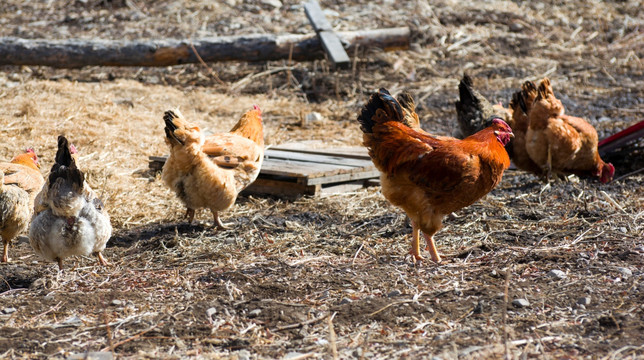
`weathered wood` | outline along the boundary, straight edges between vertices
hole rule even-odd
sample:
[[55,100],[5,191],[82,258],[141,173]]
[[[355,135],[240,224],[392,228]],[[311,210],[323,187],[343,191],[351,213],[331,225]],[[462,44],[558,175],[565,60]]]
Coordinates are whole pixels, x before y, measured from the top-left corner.
[[305,12],[308,18],[320,40],[324,49],[328,55],[334,66],[341,68],[345,68],[349,66],[350,60],[340,40],[333,30],[331,25],[326,18],[317,0],[311,0],[304,4]]
[[[93,40],[70,39],[65,40],[23,39],[9,37],[0,38],[0,65],[39,65],[63,68],[75,68],[85,66],[165,66],[189,63],[195,63],[199,61],[192,50],[190,41],[174,39],[129,41]],[[287,59],[292,49],[292,59],[297,61],[318,59],[324,56],[319,38],[315,34],[303,35],[288,34],[284,35],[259,35],[225,36],[195,40],[192,44],[205,62],[230,61],[261,61]],[[361,48],[377,47],[388,51],[408,48],[410,31],[408,27],[386,29],[368,30],[337,33],[350,51],[357,46]]]
[[329,154],[311,153],[288,151],[276,149],[272,148],[266,156],[267,159],[301,160],[312,163],[329,164],[341,164],[346,166],[363,167],[374,167],[374,166],[370,159],[357,159],[341,156],[337,154]]
[[290,182],[271,179],[258,178],[248,187],[242,191],[242,195],[261,194],[268,194],[288,198],[293,198],[304,195],[317,195],[321,189],[321,185],[313,185],[309,186],[297,183]]

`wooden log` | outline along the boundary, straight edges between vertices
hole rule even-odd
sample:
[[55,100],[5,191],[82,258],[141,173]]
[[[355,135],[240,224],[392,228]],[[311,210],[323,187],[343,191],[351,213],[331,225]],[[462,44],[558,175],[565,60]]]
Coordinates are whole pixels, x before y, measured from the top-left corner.
[[350,60],[340,40],[325,16],[317,0],[311,0],[304,5],[306,15],[317,34],[324,48],[334,66],[340,68],[348,68],[350,64]]
[[[76,68],[86,66],[165,66],[189,63],[195,63],[199,61],[192,50],[191,43],[205,62],[230,61],[261,61],[287,59],[292,48],[292,59],[297,61],[318,59],[325,57],[319,39],[315,34],[303,35],[261,35],[227,36],[200,39],[193,41],[175,39],[130,41],[90,40],[73,39],[65,40],[24,39],[9,37],[0,38],[0,65],[38,65],[62,68]],[[375,47],[389,51],[409,48],[410,31],[408,27],[342,32],[337,33],[350,51],[356,47],[365,48]]]

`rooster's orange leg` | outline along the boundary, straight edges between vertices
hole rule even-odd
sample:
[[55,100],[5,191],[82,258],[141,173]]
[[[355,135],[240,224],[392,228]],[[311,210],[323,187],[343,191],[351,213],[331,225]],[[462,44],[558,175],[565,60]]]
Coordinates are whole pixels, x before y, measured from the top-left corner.
[[212,211],[215,224],[219,230],[224,230],[228,229],[221,221],[219,217],[219,215],[217,211]]
[[187,208],[186,211],[184,218],[187,218],[190,225],[193,222],[195,214],[195,210],[190,208]]
[[441,258],[438,252],[433,239],[433,234],[432,236],[426,235],[428,234],[423,234],[425,237],[427,245],[427,247],[430,253],[431,257],[434,262],[439,263],[441,262]]
[[98,259],[99,264],[103,266],[108,266],[109,264],[103,257],[101,252],[97,252],[96,255]]
[[7,242],[2,242],[4,243],[3,250],[2,262],[8,262],[8,249],[9,243]]
[[413,257],[414,262],[417,261],[421,261],[425,259],[420,255],[419,235],[420,231],[420,230],[416,223],[413,221],[411,221],[412,227],[412,246],[410,252],[409,252]]

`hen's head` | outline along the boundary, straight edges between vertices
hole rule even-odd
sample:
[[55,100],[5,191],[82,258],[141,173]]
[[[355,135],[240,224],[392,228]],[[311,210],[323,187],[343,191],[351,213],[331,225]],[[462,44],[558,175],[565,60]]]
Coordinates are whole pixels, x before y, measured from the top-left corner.
[[613,180],[615,170],[614,166],[610,163],[608,163],[600,162],[596,170],[592,175],[595,176],[599,177],[601,183],[607,183]]
[[514,138],[514,135],[510,126],[504,121],[499,118],[492,118],[492,123],[491,127],[494,129],[494,133],[498,141],[504,146],[509,143],[512,138]]
[[14,157],[10,162],[23,165],[36,169],[40,168],[40,164],[37,156],[33,148],[27,148],[25,152],[21,154]]

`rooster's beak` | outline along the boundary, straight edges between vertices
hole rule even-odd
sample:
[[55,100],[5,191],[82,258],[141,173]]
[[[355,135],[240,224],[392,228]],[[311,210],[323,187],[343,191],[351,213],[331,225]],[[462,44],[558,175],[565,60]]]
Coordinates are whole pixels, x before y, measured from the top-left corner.
[[509,134],[510,138],[513,138],[511,139],[515,138],[515,136],[511,131]]

